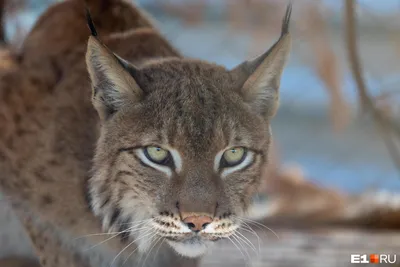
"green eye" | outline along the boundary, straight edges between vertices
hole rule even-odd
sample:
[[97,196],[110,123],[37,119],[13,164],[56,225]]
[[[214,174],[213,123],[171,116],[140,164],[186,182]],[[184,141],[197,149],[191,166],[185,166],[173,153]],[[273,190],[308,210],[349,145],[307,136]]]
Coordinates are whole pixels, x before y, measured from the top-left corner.
[[234,166],[239,164],[245,159],[246,155],[246,149],[242,147],[234,147],[225,151],[223,155],[223,160],[225,161],[225,165],[228,167]]
[[164,162],[168,159],[169,153],[168,151],[162,148],[155,146],[149,146],[144,149],[144,150],[146,157],[150,160],[156,163],[161,164],[166,163]]

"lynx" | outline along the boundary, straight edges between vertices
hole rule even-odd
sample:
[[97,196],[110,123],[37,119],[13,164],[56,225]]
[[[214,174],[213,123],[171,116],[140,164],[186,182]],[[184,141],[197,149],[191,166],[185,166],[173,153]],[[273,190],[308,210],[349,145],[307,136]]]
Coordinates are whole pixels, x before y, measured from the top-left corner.
[[102,222],[103,229],[120,232],[123,239],[134,240],[140,251],[145,252],[162,238],[178,253],[187,257],[200,257],[214,241],[231,236],[238,228],[260,181],[261,171],[266,162],[270,140],[269,121],[276,111],[280,77],[289,51],[290,39],[288,28],[291,10],[289,5],[283,24],[281,37],[271,50],[255,59],[244,63],[232,70],[203,61],[171,57],[143,60],[131,63],[114,53],[101,42],[89,18],[92,35],[89,39],[86,60],[93,90],[92,101],[100,120],[100,133],[96,148],[91,176],[88,181],[87,189],[91,210]]
[[[1,77],[0,92],[2,97],[0,145],[0,186],[26,227],[42,266],[107,266],[124,257],[133,266],[197,266],[201,257],[218,240],[228,238],[238,230],[256,192],[266,165],[271,135],[269,124],[278,107],[280,80],[291,45],[289,26],[291,8],[289,4],[283,20],[281,37],[267,52],[230,70],[212,63],[182,57],[151,25],[150,21],[137,8],[129,7],[136,19],[103,35],[106,23],[112,24],[114,20],[88,19],[92,35],[85,46],[79,38],[72,38],[59,49],[38,53],[28,52],[46,42],[34,36],[58,35],[54,33],[72,26],[61,23],[59,28],[38,32],[43,25],[50,25],[54,14],[43,16],[27,39],[19,69]],[[101,258],[94,259],[84,251],[95,246]],[[81,20],[70,20],[81,37]],[[83,7],[82,3],[72,0],[60,4]],[[146,259],[156,246],[158,252],[151,261]],[[52,11],[61,13],[67,10],[54,7]],[[101,1],[116,4],[124,3],[119,1]],[[44,70],[52,76],[40,76]],[[97,34],[95,24],[102,26]],[[107,249],[98,248],[100,241]]]

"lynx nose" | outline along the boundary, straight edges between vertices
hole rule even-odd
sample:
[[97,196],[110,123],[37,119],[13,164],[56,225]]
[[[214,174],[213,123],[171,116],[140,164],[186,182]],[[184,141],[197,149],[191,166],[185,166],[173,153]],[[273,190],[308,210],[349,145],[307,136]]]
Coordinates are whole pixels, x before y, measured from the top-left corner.
[[212,222],[212,218],[211,217],[202,215],[203,216],[192,216],[186,217],[183,221],[189,228],[191,230],[194,232],[198,232],[204,229],[205,229],[206,226]]

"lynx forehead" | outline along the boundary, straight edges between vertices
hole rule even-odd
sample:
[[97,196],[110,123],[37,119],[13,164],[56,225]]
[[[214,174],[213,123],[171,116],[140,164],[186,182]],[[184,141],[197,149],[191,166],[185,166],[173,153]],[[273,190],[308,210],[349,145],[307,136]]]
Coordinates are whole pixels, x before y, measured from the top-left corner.
[[244,62],[232,70],[228,70],[221,66],[197,60],[177,58],[166,58],[145,63],[135,66],[112,52],[97,38],[93,23],[89,22],[93,35],[89,40],[86,59],[93,89],[93,104],[99,115],[101,123],[101,131],[96,150],[92,173],[88,186],[92,210],[102,220],[104,229],[124,232],[122,237],[136,243],[140,251],[148,251],[162,238],[179,253],[188,257],[197,257],[205,253],[209,245],[217,240],[234,234],[239,229],[242,219],[248,208],[252,195],[259,184],[262,169],[265,165],[270,141],[269,122],[275,113],[278,105],[278,92],[281,75],[290,49],[289,24],[291,9],[289,4],[283,23],[281,36],[271,49],[257,58]]

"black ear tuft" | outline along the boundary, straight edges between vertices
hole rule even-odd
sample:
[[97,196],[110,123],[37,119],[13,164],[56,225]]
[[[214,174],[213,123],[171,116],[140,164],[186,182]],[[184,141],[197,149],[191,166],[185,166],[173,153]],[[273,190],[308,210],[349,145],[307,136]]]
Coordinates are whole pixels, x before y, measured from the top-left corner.
[[285,15],[283,19],[281,33],[282,36],[288,33],[289,31],[290,21],[292,10],[292,2],[291,0],[287,6]]
[[86,6],[86,14],[87,24],[91,32],[91,35],[96,37],[98,35],[93,21],[91,17],[89,9],[87,5]]
[[245,102],[250,103],[257,112],[263,116],[269,118],[275,115],[279,102],[279,90],[281,78],[291,47],[291,35],[289,30],[291,13],[292,13],[292,4],[291,0],[286,9],[286,12],[282,22],[281,36],[275,44],[267,51],[254,59],[250,60],[244,62],[234,69],[232,71],[233,77],[237,77],[238,84],[240,84],[239,91]]

